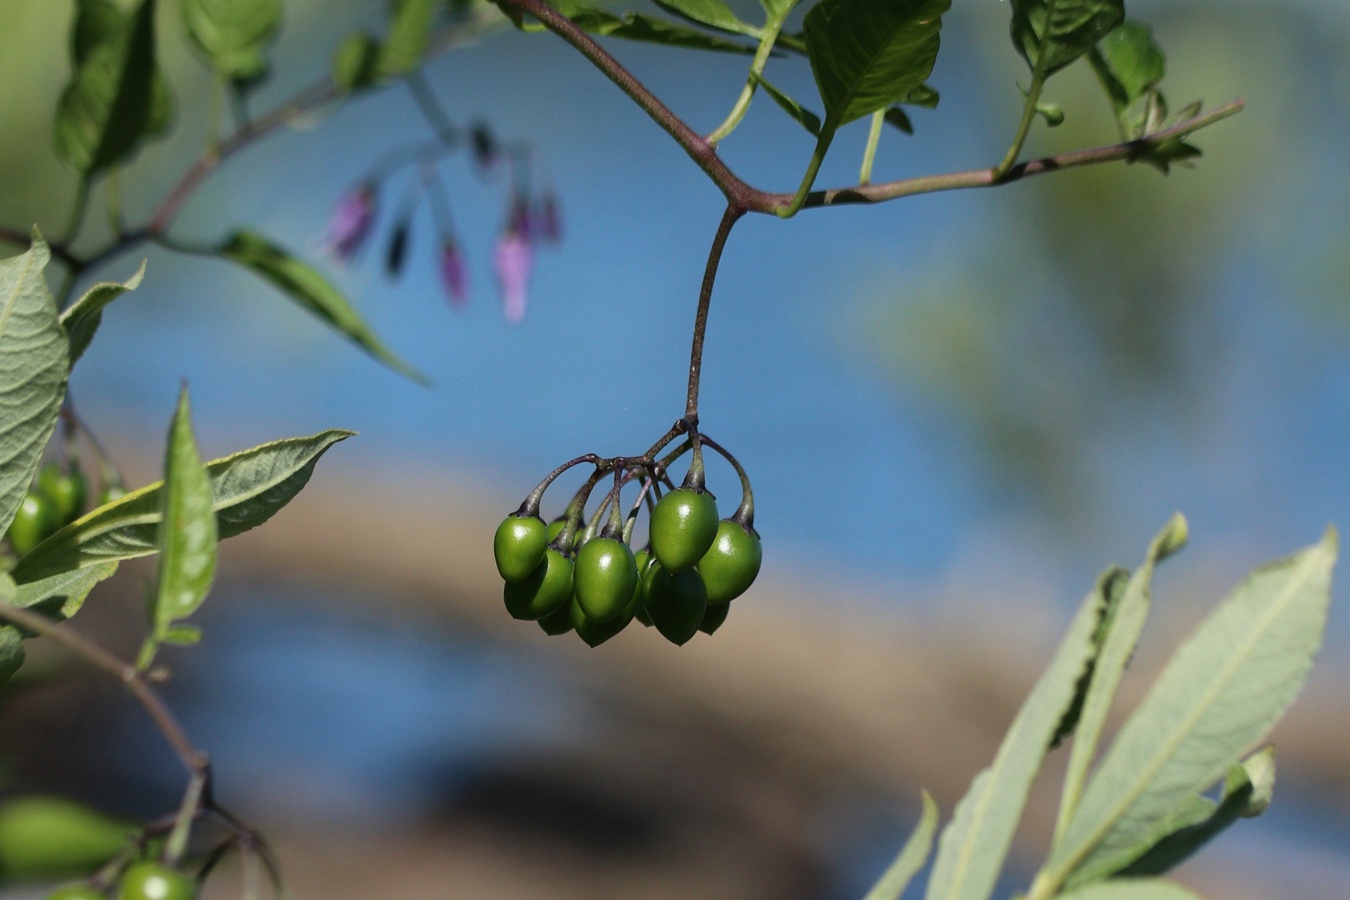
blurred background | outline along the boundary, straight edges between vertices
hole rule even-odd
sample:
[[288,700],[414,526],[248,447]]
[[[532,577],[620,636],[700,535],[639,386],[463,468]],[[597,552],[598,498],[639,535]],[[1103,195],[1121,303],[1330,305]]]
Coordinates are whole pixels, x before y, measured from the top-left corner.
[[[419,206],[401,280],[386,277],[383,245],[413,169],[385,183],[372,246],[345,267],[323,251],[328,217],[384,152],[433,134],[407,90],[395,84],[316,113],[239,153],[200,187],[171,232],[181,242],[213,243],[246,224],[314,261],[432,386],[423,388],[378,365],[257,280],[222,263],[145,248],[111,260],[89,280],[125,279],[148,256],[146,283],[116,303],[71,381],[71,397],[136,485],[155,479],[179,382],[190,383],[199,441],[207,457],[333,426],[361,432],[324,458],[305,493],[265,527],[227,543],[200,647],[168,651],[170,702],[215,761],[221,798],[278,844],[295,897],[859,897],[903,842],[927,786],[947,814],[996,744],[1080,598],[1106,563],[1133,564],[1174,509],[1189,516],[1193,546],[1158,574],[1154,618],[1124,693],[1136,700],[1177,641],[1252,567],[1314,541],[1328,522],[1350,526],[1350,178],[1350,8],[1334,0],[1131,3],[1167,52],[1171,105],[1245,98],[1248,110],[1194,138],[1205,153],[1193,170],[1117,165],[1069,172],[1000,188],[743,221],[731,236],[711,308],[701,405],[702,427],[741,459],[754,483],[765,570],[718,634],[676,649],[638,625],[595,650],[506,617],[488,544],[492,528],[552,467],[583,452],[639,454],[682,412],[694,302],[722,199],[675,144],[559,39],[501,29],[428,63],[425,75],[451,118],[533,146],[537,187],[551,186],[562,206],[564,242],[539,251],[523,324],[504,323],[489,260],[508,213],[505,180],[481,178],[465,153],[441,165],[469,276],[470,303],[452,308],[437,276],[433,214]],[[1305,694],[1277,730],[1281,783],[1269,814],[1236,827],[1179,874],[1212,898],[1338,898],[1350,882],[1350,612],[1334,603],[1325,649]],[[182,773],[137,706],[77,665],[36,647],[33,662],[0,700],[0,773],[8,790],[63,793],[127,816],[157,817],[178,802]],[[887,130],[878,153],[876,180],[992,165],[1007,149],[1028,75],[1007,41],[1007,8],[958,6],[945,20],[936,111],[914,110],[915,137]],[[0,224],[60,231],[76,181],[51,153],[51,112],[65,79],[71,4],[0,0]],[[128,219],[141,222],[202,150],[210,77],[185,47],[176,4],[161,4],[162,63],[177,99],[174,139],[147,145],[121,180]],[[251,99],[261,112],[326,75],[335,46],[355,28],[382,29],[385,3],[289,1],[272,77]],[[712,131],[740,91],[746,59],[611,42],[607,45],[698,131]],[[791,190],[814,141],[762,96],[721,154],[752,185]],[[1034,129],[1027,156],[1116,141],[1108,106],[1083,64],[1052,79],[1045,95],[1069,114],[1061,129]],[[149,568],[129,564],[82,611],[77,626],[134,655]],[[1035,870],[1057,799],[1049,777],[1032,802],[1008,889]],[[818,183],[855,182],[867,126],[842,131]],[[816,96],[804,59],[779,58],[765,74],[802,100]],[[108,233],[97,211],[78,247],[95,247]],[[712,489],[733,498],[735,477],[714,468]],[[232,896],[230,869],[208,896]]]

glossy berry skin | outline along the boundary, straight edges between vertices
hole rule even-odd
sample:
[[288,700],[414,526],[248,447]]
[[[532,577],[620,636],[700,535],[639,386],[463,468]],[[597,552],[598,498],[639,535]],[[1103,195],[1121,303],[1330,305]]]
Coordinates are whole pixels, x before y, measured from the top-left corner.
[[697,632],[706,611],[706,591],[702,579],[696,570],[690,569],[671,573],[658,561],[649,567],[644,577],[642,593],[646,611],[659,632],[674,644],[683,645]]
[[657,503],[650,517],[650,542],[653,555],[669,573],[681,572],[695,566],[714,541],[718,526],[718,517],[715,499],[706,492],[682,487],[667,494]]
[[196,895],[195,884],[182,875],[157,863],[141,862],[130,866],[123,875],[118,894],[118,900],[193,900]]
[[698,631],[711,635],[722,625],[726,618],[730,607],[730,603],[720,603],[716,604],[709,604],[702,620],[698,627]]
[[536,620],[548,615],[567,603],[572,594],[573,572],[573,562],[556,549],[547,548],[544,560],[528,578],[522,581],[507,581],[504,586],[504,599],[507,610],[515,618],[525,620]]
[[[572,624],[578,636],[589,646],[594,648],[621,632],[633,619],[637,603],[632,602],[617,616],[606,622],[599,622],[589,618],[584,611],[575,595],[570,604],[569,610]],[[636,602],[637,596],[636,590],[632,596]]]
[[25,555],[56,530],[59,526],[49,501],[39,494],[31,491],[24,496],[6,535],[14,553],[21,557]]
[[61,468],[53,463],[43,467],[38,476],[38,491],[51,503],[57,521],[63,526],[73,521],[83,513],[88,499],[88,482],[79,469],[73,468],[68,472],[63,472]]
[[557,636],[565,634],[573,630],[573,625],[571,615],[571,605],[570,601],[562,605],[553,612],[537,620],[539,625],[548,636]]
[[577,554],[574,572],[574,591],[576,599],[587,618],[599,623],[607,622],[619,616],[632,601],[638,578],[637,564],[632,551],[621,541],[611,538],[593,538],[581,547]]
[[47,895],[45,900],[107,900],[104,894],[85,884],[73,884],[59,887]]
[[712,545],[698,562],[697,568],[704,581],[709,606],[724,604],[744,593],[754,581],[760,569],[762,560],[762,548],[758,537],[731,519],[725,519],[720,522]]
[[510,515],[499,525],[494,536],[494,556],[500,576],[507,582],[520,582],[529,578],[544,560],[548,544],[547,527],[540,518]]

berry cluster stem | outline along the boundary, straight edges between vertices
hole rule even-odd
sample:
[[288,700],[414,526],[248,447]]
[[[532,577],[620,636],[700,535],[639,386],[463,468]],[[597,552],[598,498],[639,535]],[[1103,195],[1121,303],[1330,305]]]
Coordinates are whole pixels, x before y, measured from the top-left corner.
[[692,342],[685,419],[692,427],[696,427],[698,420],[698,401],[703,351],[710,301],[720,262],[727,239],[734,225],[748,210],[743,206],[731,201],[726,209],[714,235],[700,291]]

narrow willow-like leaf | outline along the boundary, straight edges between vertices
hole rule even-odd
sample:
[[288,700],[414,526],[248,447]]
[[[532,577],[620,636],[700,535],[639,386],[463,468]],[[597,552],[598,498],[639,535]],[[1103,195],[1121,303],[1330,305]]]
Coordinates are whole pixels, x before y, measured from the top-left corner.
[[74,802],[56,797],[29,795],[9,798],[0,808],[0,871],[7,883],[27,881],[53,881],[86,876],[125,849],[140,831],[138,827],[106,816]]
[[723,0],[652,0],[661,8],[701,25],[728,32],[758,38],[760,29],[741,21]]
[[29,486],[44,449],[54,431],[65,392],[68,369],[68,345],[58,320],[56,305],[42,274],[51,256],[47,245],[35,228],[31,248],[26,253],[0,261],[0,407],[5,411],[0,420],[0,535],[7,530]]
[[706,33],[679,23],[636,13],[628,13],[618,16],[600,9],[570,3],[558,4],[564,13],[579,27],[586,31],[601,35],[666,46],[722,52],[753,54],[757,48]]
[[941,16],[950,8],[950,0],[822,0],[807,13],[803,24],[809,59],[825,108],[827,129],[833,129],[902,101],[930,75],[940,47]]
[[986,900],[993,890],[1034,779],[1051,740],[1075,693],[1075,684],[1093,652],[1093,636],[1104,600],[1095,589],[1083,601],[1060,645],[1006,733],[992,765],[977,776],[941,835],[939,851],[925,897],[929,900]]
[[144,259],[137,271],[124,283],[106,282],[95,284],[78,300],[61,313],[60,322],[69,340],[69,359],[71,368],[77,362],[92,340],[100,324],[103,308],[125,292],[135,290],[139,285],[147,267]]
[[1112,877],[1140,877],[1162,875],[1179,865],[1240,818],[1241,812],[1250,802],[1252,786],[1241,765],[1234,763],[1233,770],[1241,774],[1241,783],[1234,783],[1219,803],[1199,795],[1190,797],[1179,810],[1160,821],[1152,834],[1135,847],[1126,849],[1071,878],[1071,883],[1085,883]]
[[189,398],[186,386],[182,391],[170,428],[165,458],[165,477],[160,496],[161,503],[157,542],[159,551],[154,621],[156,633],[161,635],[173,621],[190,616],[204,601],[214,580],[217,558],[217,529],[212,484],[198,452],[192,428]]
[[388,32],[381,46],[376,65],[377,77],[395,77],[412,71],[420,65],[428,44],[433,23],[441,0],[395,0]]
[[258,78],[266,73],[268,66],[266,50],[280,29],[282,13],[281,0],[181,0],[181,11],[185,26],[194,48],[219,75],[231,80],[246,81]]
[[1051,749],[1055,748],[1076,731],[1096,665],[1096,661],[1130,577],[1129,570],[1113,566],[1107,568],[1097,579],[1095,591],[1102,598],[1098,613],[1098,625],[1092,638],[1092,653],[1075,684],[1075,694],[1051,740]]
[[776,87],[761,75],[752,72],[751,75],[758,84],[763,87],[773,101],[795,121],[813,136],[818,136],[821,128],[821,121],[817,115],[803,107],[799,103]]
[[868,893],[863,900],[899,900],[913,878],[922,868],[929,856],[938,819],[938,808],[930,796],[925,790],[922,795],[923,809],[919,822],[892,864]]
[[[57,154],[86,177],[125,160],[145,137],[162,129],[167,119],[167,89],[156,86],[158,71],[156,64],[154,22],[156,0],[142,0],[120,29],[114,26],[114,17],[108,13],[106,0],[81,0],[72,44],[76,65],[71,80],[59,98],[55,126]],[[83,11],[86,7],[96,9],[85,22]]]
[[110,561],[18,585],[13,604],[20,607],[38,609],[53,617],[70,618],[81,609],[87,596],[98,583],[112,576],[118,568],[118,562]]
[[1046,77],[1059,71],[1090,51],[1100,40],[1123,22],[1125,17],[1123,0],[1012,0],[1012,17],[1011,32],[1014,45],[1032,70],[1036,70],[1045,29],[1047,8],[1053,3],[1049,18],[1049,41],[1045,51],[1044,70]]
[[364,89],[374,84],[376,80],[376,64],[379,56],[380,44],[372,35],[362,32],[358,32],[350,35],[341,42],[335,52],[333,60],[333,78],[335,86],[342,92],[351,92]]
[[1217,780],[1231,761],[1259,738],[1287,708],[1301,688],[1322,641],[1329,598],[1330,577],[1337,553],[1336,533],[1330,529],[1320,543],[1255,571],[1207,618],[1173,656],[1143,702],[1128,719],[1087,786],[1077,810],[1037,880],[1043,887],[1090,879],[1098,867],[1149,838],[1166,816]]
[[295,300],[303,307],[336,329],[381,362],[412,380],[425,384],[428,379],[389,350],[339,291],[315,269],[259,235],[246,231],[237,231],[218,248],[221,255],[249,269]]
[[1057,821],[1056,837],[1062,834],[1077,806],[1088,769],[1096,755],[1102,731],[1125,670],[1134,653],[1151,605],[1151,582],[1157,563],[1181,548],[1187,540],[1187,526],[1185,518],[1176,513],[1152,541],[1142,564],[1129,579],[1117,604],[1112,604],[1095,641],[1101,648],[1094,661],[1064,780],[1064,789]]
[[[354,434],[349,431],[333,429],[306,437],[291,438],[268,443],[207,463],[214,499],[218,536],[224,540],[261,524],[283,507],[305,486],[319,458],[334,444]],[[149,555],[155,552],[160,515],[162,481],[132,492],[89,513],[54,534],[18,562],[13,573],[15,580],[26,583],[108,561]]]
[[1195,893],[1173,882],[1150,878],[1130,878],[1102,882],[1063,894],[1055,895],[1062,900],[1202,900]]

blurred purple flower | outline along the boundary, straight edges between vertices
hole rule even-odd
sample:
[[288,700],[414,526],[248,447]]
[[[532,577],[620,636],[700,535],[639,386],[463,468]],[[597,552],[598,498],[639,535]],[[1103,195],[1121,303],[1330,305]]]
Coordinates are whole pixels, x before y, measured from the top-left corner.
[[508,232],[518,235],[527,243],[531,243],[535,237],[534,222],[529,201],[522,193],[513,192],[506,228]]
[[561,218],[556,197],[550,190],[544,197],[535,211],[533,231],[543,240],[555,245],[561,241],[562,233]]
[[367,182],[342,198],[329,221],[325,243],[327,251],[333,254],[342,262],[349,262],[361,247],[368,236],[375,218],[377,195],[374,183]]
[[533,250],[526,236],[513,228],[508,228],[499,239],[494,249],[493,262],[500,288],[504,316],[510,324],[519,324],[525,316],[527,292],[533,261]]
[[467,284],[466,271],[462,256],[456,243],[451,240],[445,240],[442,244],[438,267],[442,284],[454,306],[463,306],[467,298]]

